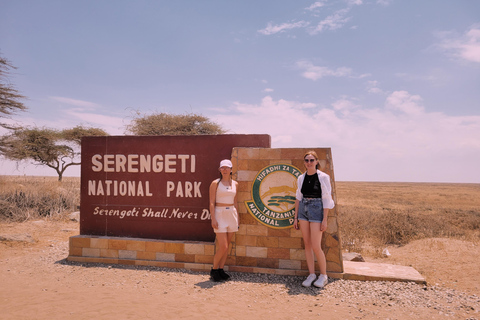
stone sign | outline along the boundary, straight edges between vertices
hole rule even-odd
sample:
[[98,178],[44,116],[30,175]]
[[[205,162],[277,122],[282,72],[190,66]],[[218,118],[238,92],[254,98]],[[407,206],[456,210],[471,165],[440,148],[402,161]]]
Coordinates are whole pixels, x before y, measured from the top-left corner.
[[176,240],[214,241],[215,236],[211,227],[209,208],[209,196],[208,192],[211,181],[219,176],[218,167],[220,161],[231,156],[233,147],[270,147],[270,135],[204,135],[202,136],[125,136],[85,137],[82,141],[80,235],[87,235]]

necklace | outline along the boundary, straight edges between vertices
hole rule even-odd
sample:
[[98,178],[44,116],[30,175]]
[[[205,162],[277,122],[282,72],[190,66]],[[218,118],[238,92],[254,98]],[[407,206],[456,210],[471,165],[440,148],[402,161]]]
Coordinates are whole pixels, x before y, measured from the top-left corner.
[[227,189],[225,190],[229,190],[231,187],[231,183],[229,180],[228,184],[225,184],[223,181],[219,182]]
[[315,174],[311,175],[308,175],[307,173],[306,177],[307,183],[310,184],[315,180]]

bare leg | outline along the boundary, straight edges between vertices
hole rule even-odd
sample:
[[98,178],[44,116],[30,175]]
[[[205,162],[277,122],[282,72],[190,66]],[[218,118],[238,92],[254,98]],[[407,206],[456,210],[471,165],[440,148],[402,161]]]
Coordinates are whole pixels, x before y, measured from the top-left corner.
[[224,254],[219,262],[218,268],[223,269],[227,258],[228,256],[228,248],[230,244],[233,237],[234,233],[230,232],[231,233],[227,233],[227,242],[226,249]]
[[303,238],[305,247],[305,255],[308,269],[310,274],[314,274],[315,272],[314,259],[314,255],[312,247],[311,229],[310,227],[311,223],[307,221],[303,220],[299,220],[300,224],[300,228],[302,233]]
[[224,260],[223,263],[225,263],[229,245],[227,233],[218,233],[216,234],[217,242],[217,250],[214,256],[213,263],[213,269],[217,269],[220,268],[221,261]]
[[321,242],[323,233],[320,229],[321,224],[319,223],[310,223],[310,230],[312,249],[315,254],[316,255],[320,270],[320,274],[326,274],[326,260],[325,255],[322,249],[321,248]]

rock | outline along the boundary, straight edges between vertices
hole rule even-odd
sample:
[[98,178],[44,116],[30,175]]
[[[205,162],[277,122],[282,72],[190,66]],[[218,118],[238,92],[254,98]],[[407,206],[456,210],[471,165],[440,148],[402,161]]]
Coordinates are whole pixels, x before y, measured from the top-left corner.
[[23,242],[34,243],[35,241],[33,237],[31,235],[27,234],[17,234],[13,235],[0,235],[0,241],[4,241]]
[[80,212],[78,211],[74,211],[76,212],[72,212],[69,216],[69,218],[72,222],[73,221],[79,222],[80,220]]
[[350,253],[343,253],[342,256],[344,261],[352,261],[361,262],[365,262],[364,258],[358,253],[352,252],[348,252]]

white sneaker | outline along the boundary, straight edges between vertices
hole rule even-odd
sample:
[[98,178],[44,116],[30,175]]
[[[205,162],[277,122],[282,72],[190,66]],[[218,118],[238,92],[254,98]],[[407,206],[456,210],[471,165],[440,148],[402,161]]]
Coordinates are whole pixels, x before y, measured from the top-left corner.
[[302,284],[302,286],[306,287],[310,287],[311,286],[313,281],[316,279],[316,275],[314,274],[310,274],[307,278]]
[[328,282],[328,276],[324,274],[321,274],[317,280],[312,284],[316,287],[321,288],[325,286]]

